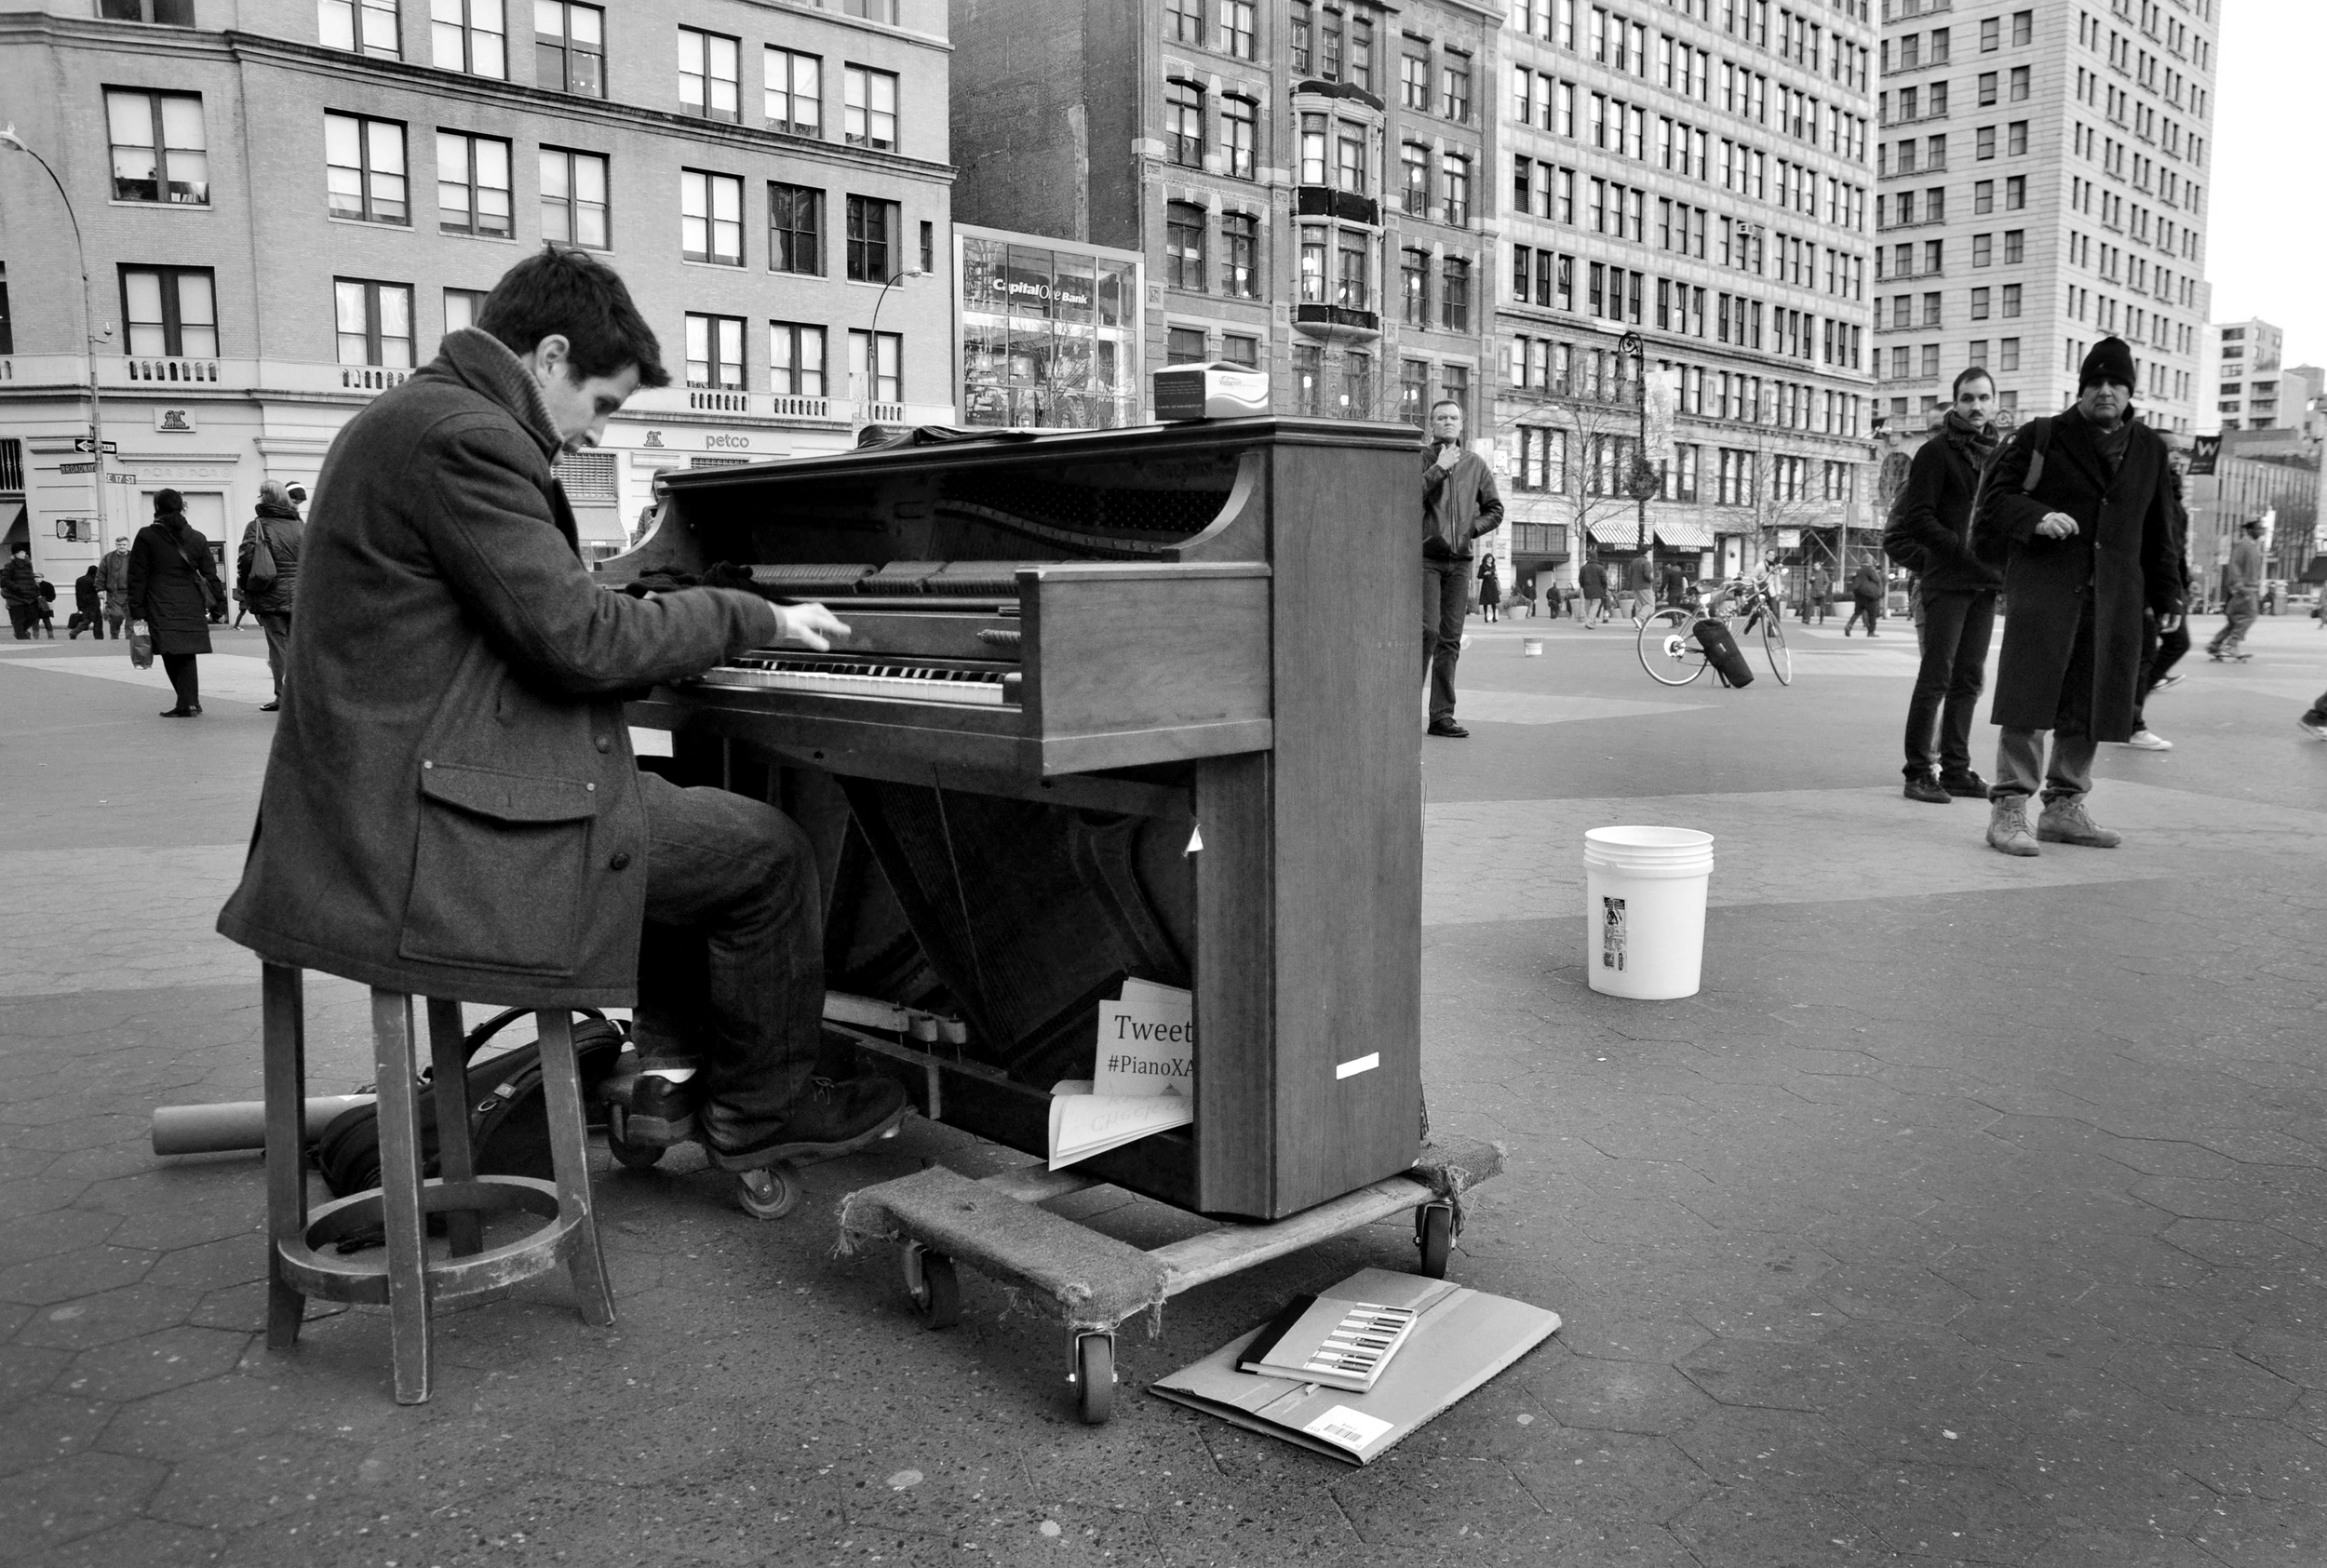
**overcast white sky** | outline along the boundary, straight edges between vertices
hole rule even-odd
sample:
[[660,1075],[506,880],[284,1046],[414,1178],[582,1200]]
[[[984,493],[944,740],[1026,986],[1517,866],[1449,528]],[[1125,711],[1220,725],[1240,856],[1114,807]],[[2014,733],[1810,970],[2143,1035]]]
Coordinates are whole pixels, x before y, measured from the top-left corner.
[[2207,265],[2216,322],[2260,317],[2286,329],[2286,364],[2327,364],[2327,173],[2321,172],[2327,126],[2327,5],[2320,0],[2221,0]]

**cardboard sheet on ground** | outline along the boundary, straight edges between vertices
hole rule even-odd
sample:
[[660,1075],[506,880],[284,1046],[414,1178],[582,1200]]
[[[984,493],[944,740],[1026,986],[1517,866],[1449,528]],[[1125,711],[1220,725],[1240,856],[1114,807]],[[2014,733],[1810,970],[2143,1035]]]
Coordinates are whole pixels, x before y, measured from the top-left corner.
[[1416,1308],[1420,1314],[1406,1342],[1369,1392],[1361,1394],[1311,1383],[1241,1372],[1237,1363],[1265,1324],[1150,1387],[1152,1394],[1346,1462],[1365,1466],[1496,1375],[1559,1328],[1560,1318],[1548,1310],[1420,1276],[1368,1268],[1320,1294]]

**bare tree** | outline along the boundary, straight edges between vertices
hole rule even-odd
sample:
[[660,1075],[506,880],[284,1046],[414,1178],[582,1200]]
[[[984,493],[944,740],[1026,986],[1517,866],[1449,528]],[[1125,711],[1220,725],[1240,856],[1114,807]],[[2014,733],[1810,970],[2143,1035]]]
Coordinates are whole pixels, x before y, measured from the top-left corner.
[[[1640,503],[1629,487],[1633,476],[1617,458],[1620,451],[1636,452],[1640,419],[1634,382],[1617,382],[1613,398],[1582,395],[1569,382],[1544,388],[1506,388],[1501,402],[1510,412],[1494,425],[1496,433],[1515,435],[1523,429],[1542,431],[1559,437],[1543,458],[1533,454],[1523,436],[1513,463],[1513,489],[1522,493],[1553,493],[1564,496],[1576,537],[1574,557],[1579,564],[1597,555],[1592,525],[1637,512]],[[1539,471],[1543,481],[1540,490],[1527,482]]]

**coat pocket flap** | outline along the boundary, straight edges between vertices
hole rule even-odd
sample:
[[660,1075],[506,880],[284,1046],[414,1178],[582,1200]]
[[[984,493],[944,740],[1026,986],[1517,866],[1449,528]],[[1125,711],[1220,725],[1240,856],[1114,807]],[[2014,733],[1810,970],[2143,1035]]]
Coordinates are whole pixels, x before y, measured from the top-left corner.
[[585,819],[597,815],[598,800],[593,785],[580,781],[515,773],[495,770],[423,761],[420,785],[423,796],[471,813],[507,823],[554,823]]

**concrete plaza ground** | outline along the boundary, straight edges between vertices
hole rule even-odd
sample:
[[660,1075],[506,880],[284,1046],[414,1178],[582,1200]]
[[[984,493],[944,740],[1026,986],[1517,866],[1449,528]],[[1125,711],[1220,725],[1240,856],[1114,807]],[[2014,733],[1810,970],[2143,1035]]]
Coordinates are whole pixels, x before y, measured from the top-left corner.
[[[257,1095],[256,964],[208,932],[237,868],[271,730],[257,635],[229,634],[204,665],[207,717],[163,724],[158,673],[133,682],[119,643],[0,646],[0,1561],[52,1565],[962,1562],[1675,1565],[1797,1568],[1888,1563],[2166,1568],[2327,1563],[2327,750],[2291,721],[2327,681],[2327,637],[2307,621],[2264,622],[2242,667],[2196,663],[2150,712],[2172,754],[2105,748],[2092,809],[2128,845],[2011,862],[1983,847],[1984,807],[1902,801],[1896,749],[1915,645],[1903,623],[1850,641],[1801,627],[1798,683],[1663,690],[1645,678],[1623,631],[1527,621],[1480,632],[1462,665],[1469,742],[1428,742],[1425,1065],[1436,1122],[1507,1144],[1508,1173],[1482,1193],[1452,1273],[1560,1312],[1562,1333],[1371,1468],[1353,1471],[1136,1392],[1270,1313],[1287,1293],[1414,1256],[1405,1226],[1390,1223],[1178,1298],[1156,1340],[1126,1333],[1117,1420],[1095,1430],[1071,1419],[1060,1333],[970,1276],[959,1330],[922,1333],[886,1255],[834,1255],[839,1196],[935,1159],[983,1171],[995,1152],[919,1122],[876,1154],[811,1171],[812,1198],[784,1222],[751,1222],[699,1168],[599,1174],[619,1322],[586,1329],[556,1282],[444,1320],[436,1399],[408,1410],[389,1399],[384,1317],[319,1309],[294,1354],[262,1347],[262,1168],[253,1157],[157,1161],[143,1141],[154,1106]],[[1660,1005],[1601,998],[1583,984],[1580,832],[1622,820],[1699,826],[1718,836],[1702,994]],[[316,1092],[370,1077],[354,988],[312,985]],[[1187,1222],[1102,1189],[1072,1211],[1145,1242]]]

